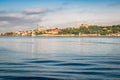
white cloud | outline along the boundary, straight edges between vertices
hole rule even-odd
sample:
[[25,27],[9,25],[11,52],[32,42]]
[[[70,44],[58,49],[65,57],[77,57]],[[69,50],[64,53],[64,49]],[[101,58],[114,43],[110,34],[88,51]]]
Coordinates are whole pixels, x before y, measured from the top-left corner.
[[6,21],[0,21],[0,25],[5,25],[10,23]]
[[58,24],[62,24],[72,22],[79,21],[80,20],[80,16],[79,15],[75,13],[71,13],[70,11],[70,13],[67,11],[56,11],[58,12],[51,13],[47,15],[43,18],[43,21],[38,24],[42,25],[51,26]]
[[0,14],[0,17],[7,17],[20,18],[24,18],[22,17],[26,16],[20,13],[8,13],[6,14]]
[[45,13],[49,11],[47,8],[33,8],[29,9],[26,9],[22,12],[28,15],[32,15],[37,14]]

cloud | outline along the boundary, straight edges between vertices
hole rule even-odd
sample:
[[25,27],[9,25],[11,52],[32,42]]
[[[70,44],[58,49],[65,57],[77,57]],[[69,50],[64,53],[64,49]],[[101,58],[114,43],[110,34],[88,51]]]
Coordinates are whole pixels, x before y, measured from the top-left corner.
[[[18,13],[16,12],[17,13],[13,12],[14,13],[8,12],[3,14],[3,12],[7,12],[5,11],[1,11],[0,16],[0,22],[2,23],[0,23],[0,27],[4,27],[2,26],[1,25],[5,25],[3,26],[6,27],[11,28],[12,27],[13,28],[13,26],[18,26],[22,27],[23,26],[29,26],[29,28],[36,27],[38,27],[36,25],[41,22],[44,22],[44,17],[48,16],[47,15],[46,13],[50,13],[50,14],[55,12],[59,12],[61,9],[61,7],[57,7],[53,9],[43,8],[34,8],[26,9]],[[14,28],[15,29],[17,28],[14,27]]]
[[22,12],[25,13],[27,15],[32,15],[45,13],[49,11],[49,9],[43,8],[30,8],[32,9],[27,9]]
[[[16,24],[17,25],[22,23],[26,23],[27,25],[27,23],[31,24],[32,21],[32,23],[35,22],[33,23],[40,21],[41,21],[42,17],[44,17],[44,14],[38,14],[36,13],[35,15],[36,8],[33,12],[31,11],[32,12],[28,11],[29,13],[30,14],[30,13],[33,14],[34,11],[34,15],[30,15],[25,14],[21,12],[22,13],[12,13],[0,14],[0,21],[6,21],[12,24]],[[31,10],[32,10],[32,9],[31,8]],[[40,11],[39,10],[39,12],[40,12]],[[42,12],[42,11],[41,10],[41,12]]]
[[9,21],[10,22],[15,21],[20,19],[21,18],[7,16],[0,16],[0,21]]
[[0,25],[5,25],[10,23],[6,21],[0,21]]
[[[30,16],[25,17],[21,17],[9,16],[0,16],[0,22],[3,22],[1,24],[3,24],[4,23],[5,26],[11,27],[16,26],[20,26],[18,25],[25,26],[30,26],[28,27],[34,26],[38,23],[36,22],[40,22],[41,20],[41,18],[37,19],[29,17]],[[7,21],[9,24],[10,25],[6,24],[5,24]]]
[[[45,13],[51,13],[49,14],[60,11],[61,10],[60,6],[59,8],[49,9],[36,8],[26,9],[18,13],[12,13],[0,14],[0,21],[5,21],[9,23],[10,24],[5,24],[4,27],[7,27],[10,31],[11,29],[10,30],[11,26],[13,29],[17,31],[18,30],[16,29],[21,30],[23,29],[24,31],[26,27],[27,30],[28,28],[35,29],[37,27],[38,23],[46,21],[44,19],[45,16],[46,18],[47,14]],[[21,29],[17,29],[19,28],[21,28]],[[41,23],[40,25],[42,25]],[[1,27],[3,27],[2,25]]]
[[15,13],[7,13],[9,14],[4,14],[0,15],[0,21],[6,21],[10,23],[11,24],[18,24],[26,20],[24,20],[24,15]]
[[4,14],[0,13],[0,30],[1,32],[5,32],[9,30],[10,31],[15,31],[24,30],[35,29],[37,27],[37,23],[42,21],[42,18],[45,16],[43,14],[39,14],[29,15],[23,13],[23,12],[16,13],[12,13],[8,12],[10,13],[6,13]]
[[14,18],[20,18],[24,17],[24,15],[20,13],[7,13],[5,14],[0,14],[0,17],[8,17],[11,18],[9,17]]

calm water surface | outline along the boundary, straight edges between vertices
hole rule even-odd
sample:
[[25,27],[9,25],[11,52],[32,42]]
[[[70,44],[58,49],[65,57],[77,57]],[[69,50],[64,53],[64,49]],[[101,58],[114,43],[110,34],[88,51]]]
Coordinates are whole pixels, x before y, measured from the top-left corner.
[[0,37],[0,80],[120,80],[120,37]]

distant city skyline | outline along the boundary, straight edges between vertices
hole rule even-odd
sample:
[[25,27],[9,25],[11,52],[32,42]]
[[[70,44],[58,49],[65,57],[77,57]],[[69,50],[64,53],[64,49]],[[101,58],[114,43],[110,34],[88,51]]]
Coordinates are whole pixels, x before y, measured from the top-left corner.
[[58,27],[58,28],[78,25],[83,23],[92,24],[103,25],[107,25],[120,24],[120,20],[119,16],[120,12],[120,0],[0,0],[0,32],[13,31],[17,31],[34,29],[38,26],[36,25],[45,26],[51,28]]

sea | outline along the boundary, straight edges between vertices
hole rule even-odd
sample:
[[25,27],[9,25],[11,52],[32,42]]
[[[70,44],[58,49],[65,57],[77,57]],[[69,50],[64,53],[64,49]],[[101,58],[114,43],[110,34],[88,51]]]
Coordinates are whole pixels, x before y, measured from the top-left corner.
[[120,80],[120,37],[39,37],[12,37],[6,36],[8,37],[2,36],[0,38],[0,80]]

